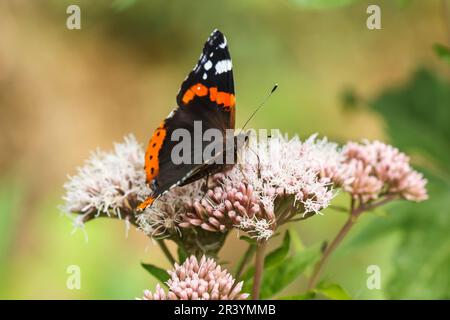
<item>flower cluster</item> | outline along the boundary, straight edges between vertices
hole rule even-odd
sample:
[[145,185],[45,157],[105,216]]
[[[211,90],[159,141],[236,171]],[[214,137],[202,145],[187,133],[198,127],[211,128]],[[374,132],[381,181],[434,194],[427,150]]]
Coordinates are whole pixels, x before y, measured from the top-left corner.
[[163,237],[168,235],[173,232],[179,232],[179,227],[182,227],[182,220],[181,216],[185,213],[187,207],[191,207],[196,200],[201,198],[204,193],[202,190],[203,181],[199,180],[186,186],[174,188],[159,198],[152,206],[148,207],[137,217],[137,221],[142,231],[147,234],[154,237]]
[[[168,192],[156,207],[152,208],[139,219],[142,228],[147,231],[159,230],[153,226],[169,226],[167,219],[180,222],[176,226],[183,228],[199,227],[210,232],[225,232],[237,227],[258,239],[267,239],[272,236],[277,226],[288,221],[299,214],[301,218],[310,216],[327,207],[334,195],[330,179],[321,173],[332,170],[328,168],[338,166],[341,157],[336,144],[330,143],[325,139],[319,140],[314,136],[303,142],[297,136],[290,140],[278,135],[256,143],[256,139],[251,139],[249,145],[241,149],[238,163],[230,171],[216,175],[206,193],[199,191],[201,184],[194,184]],[[160,212],[167,212],[164,216],[165,221],[161,221]]]
[[[396,196],[413,201],[421,201],[427,198],[426,181],[421,174],[411,168],[408,157],[395,148],[380,142],[347,143],[342,149],[325,139],[317,139],[315,135],[302,142],[297,136],[289,140],[279,134],[267,139],[258,140],[253,136],[245,146],[240,149],[238,162],[231,170],[215,175],[205,190],[204,180],[170,190],[134,220],[146,234],[156,237],[167,237],[191,228],[198,228],[210,232],[225,233],[236,228],[259,240],[271,238],[278,226],[292,220],[310,217],[328,206],[334,195],[333,186],[341,188],[363,204],[384,196]],[[143,167],[144,152],[133,136],[127,136],[123,144],[115,144],[114,151],[109,153],[98,151],[94,153],[70,180],[64,186],[66,190],[64,211],[81,214],[81,223],[100,215],[104,215],[121,218],[125,217],[135,219],[135,209],[150,191],[146,183]]]
[[232,276],[226,269],[222,269],[212,258],[206,258],[204,255],[199,262],[195,256],[190,256],[182,265],[174,264],[174,270],[168,271],[170,278],[167,282],[169,289],[167,293],[158,284],[154,293],[148,290],[144,291],[144,300],[243,300],[249,296],[245,293],[241,293],[243,282],[236,283],[235,279]]
[[241,161],[229,172],[222,175],[218,178],[219,185],[208,191],[208,199],[197,203],[182,216],[184,222],[182,226],[198,226],[211,231],[219,231],[233,226],[247,232],[252,236],[258,239],[267,239],[272,236],[277,226],[287,221],[297,215],[303,217],[312,215],[327,207],[334,195],[330,181],[327,177],[321,175],[322,171],[327,170],[328,166],[338,165],[340,156],[335,144],[329,143],[326,139],[318,140],[314,136],[303,142],[297,137],[289,140],[277,135],[266,140],[260,141],[256,144],[254,140],[250,140],[250,145],[242,149],[240,157]]
[[66,193],[63,198],[65,202],[63,210],[68,213],[80,213],[83,220],[82,223],[97,216],[104,215],[121,218],[134,214],[134,210],[150,191],[145,182],[145,174],[143,169],[144,163],[144,153],[141,145],[137,143],[136,138],[132,135],[126,136],[123,143],[115,143],[113,152],[105,152],[98,150],[92,154],[83,167],[79,167],[75,176],[69,178],[69,180],[64,186]]
[[269,221],[273,221],[275,217],[268,214],[264,209],[257,194],[254,191],[252,186],[241,183],[237,188],[223,182],[228,177],[223,174],[218,174],[215,178],[220,184],[208,190],[204,199],[195,202],[191,205],[186,206],[186,211],[181,216],[182,221],[180,227],[188,228],[193,227],[200,227],[207,231],[216,232],[224,232],[231,229],[236,226],[243,230],[262,238],[269,238],[273,233],[271,226]]
[[403,153],[396,148],[378,141],[365,141],[361,143],[348,142],[342,149],[343,161],[340,167],[330,171],[330,176],[333,181],[345,191],[351,194],[354,199],[357,199],[364,203],[377,199],[383,196],[397,196],[407,200],[419,202],[427,199],[427,192],[425,186],[427,182],[423,175],[412,169],[409,163],[409,158]]
[[75,220],[76,226],[99,216],[123,218],[137,226],[148,235],[159,240],[169,238],[191,256],[181,265],[175,264],[174,269],[169,271],[168,292],[158,285],[153,293],[145,290],[143,300],[211,300],[246,299],[249,295],[241,292],[243,283],[237,281],[212,259],[205,256],[215,257],[223,245],[230,230],[237,229],[260,241],[270,239],[281,224],[308,218],[319,213],[328,206],[335,194],[334,188],[339,188],[352,196],[351,219],[366,211],[398,198],[419,202],[427,199],[426,179],[411,167],[408,157],[397,149],[378,141],[357,143],[349,142],[341,148],[325,139],[319,139],[314,135],[302,142],[298,137],[289,139],[278,134],[267,139],[257,140],[253,135],[239,151],[237,163],[229,170],[216,174],[207,181],[200,180],[185,186],[171,189],[138,215],[136,209],[151,191],[146,182],[144,167],[144,151],[133,136],[127,136],[122,144],[115,144],[113,152],[96,151],[65,185],[64,212],[80,214]]

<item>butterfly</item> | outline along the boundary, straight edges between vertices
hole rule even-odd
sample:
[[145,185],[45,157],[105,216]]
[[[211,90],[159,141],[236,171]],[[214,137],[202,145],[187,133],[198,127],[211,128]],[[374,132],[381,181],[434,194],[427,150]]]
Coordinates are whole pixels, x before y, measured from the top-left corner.
[[[178,107],[172,111],[153,133],[145,153],[145,165],[146,181],[153,192],[139,205],[138,209],[142,210],[152,205],[155,200],[173,187],[182,186],[225,170],[231,165],[226,163],[216,163],[212,158],[199,162],[193,161],[186,163],[176,164],[173,160],[173,152],[178,142],[173,139],[174,132],[181,129],[193,134],[195,130],[195,123],[201,122],[203,133],[212,128],[217,129],[225,136],[227,129],[235,129],[235,106],[236,102],[235,95],[232,62],[228,48],[226,37],[217,29],[211,33],[205,44],[197,64],[184,80],[178,93],[176,99]],[[201,150],[196,150],[193,144],[184,156],[192,159],[207,147],[208,141],[202,141]],[[235,160],[238,142],[232,148],[224,147],[222,152],[213,156],[225,156],[232,151]]]

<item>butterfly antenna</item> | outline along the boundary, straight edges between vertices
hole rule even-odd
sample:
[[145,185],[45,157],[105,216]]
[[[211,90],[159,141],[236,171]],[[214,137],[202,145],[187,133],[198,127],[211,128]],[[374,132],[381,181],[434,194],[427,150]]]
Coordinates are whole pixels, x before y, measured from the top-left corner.
[[260,104],[253,112],[247,120],[243,126],[240,132],[242,132],[245,128],[246,126],[258,111],[264,106],[267,101],[276,90],[278,88],[278,84],[275,84],[271,91],[270,92]]

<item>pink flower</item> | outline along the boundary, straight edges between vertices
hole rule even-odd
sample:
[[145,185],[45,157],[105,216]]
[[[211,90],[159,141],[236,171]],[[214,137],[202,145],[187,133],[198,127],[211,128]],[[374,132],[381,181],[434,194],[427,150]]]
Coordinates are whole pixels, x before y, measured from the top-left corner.
[[342,150],[343,162],[341,166],[335,170],[330,172],[328,176],[339,186],[345,191],[350,193],[353,198],[361,200],[362,204],[383,196],[398,196],[407,200],[419,202],[427,199],[427,192],[425,186],[427,182],[423,175],[412,169],[409,163],[409,158],[403,153],[396,148],[378,141],[365,141],[362,143],[348,142]]
[[167,282],[169,289],[167,293],[157,284],[154,294],[148,290],[144,291],[144,300],[245,300],[249,295],[245,293],[241,293],[243,282],[235,283],[235,279],[231,275],[226,269],[222,269],[212,258],[206,258],[204,255],[199,262],[195,256],[190,256],[182,265],[174,264],[174,270],[168,272],[171,278]]
[[327,207],[334,195],[332,188],[331,180],[322,173],[326,171],[330,171],[329,166],[337,166],[340,162],[336,144],[329,143],[326,139],[318,140],[314,136],[303,142],[296,137],[289,140],[278,135],[266,140],[251,144],[256,140],[250,139],[250,145],[242,149],[240,156],[241,161],[231,170],[215,176],[215,184],[208,191],[203,199],[193,201],[180,216],[182,222],[178,225],[184,228],[199,227],[212,232],[225,232],[234,227],[244,231],[258,240],[270,238],[278,226],[295,218],[304,218],[320,212],[323,208]]
[[[204,199],[195,201],[192,205],[187,205],[186,212],[180,215],[182,222],[178,225],[183,228],[196,227],[200,227],[207,231],[216,232],[226,232],[234,227],[238,227],[242,230],[255,235],[259,238],[270,238],[274,232],[270,222],[275,220],[275,216],[266,211],[254,191],[252,186],[242,183],[235,187],[227,184],[219,185],[208,190]],[[222,174],[216,175],[216,181],[223,182],[226,177]],[[257,229],[258,222],[261,226]]]

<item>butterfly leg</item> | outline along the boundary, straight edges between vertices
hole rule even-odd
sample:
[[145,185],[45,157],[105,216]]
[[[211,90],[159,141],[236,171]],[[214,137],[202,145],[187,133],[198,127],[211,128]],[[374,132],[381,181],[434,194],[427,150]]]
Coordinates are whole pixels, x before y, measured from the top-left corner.
[[202,200],[204,199],[206,195],[208,190],[209,180],[210,175],[209,172],[206,175],[205,179],[205,183],[202,187],[203,195],[201,199]]
[[259,180],[261,177],[261,164],[260,157],[256,151],[249,147],[247,148],[253,153],[254,153],[257,159],[258,164],[257,169],[257,173]]

